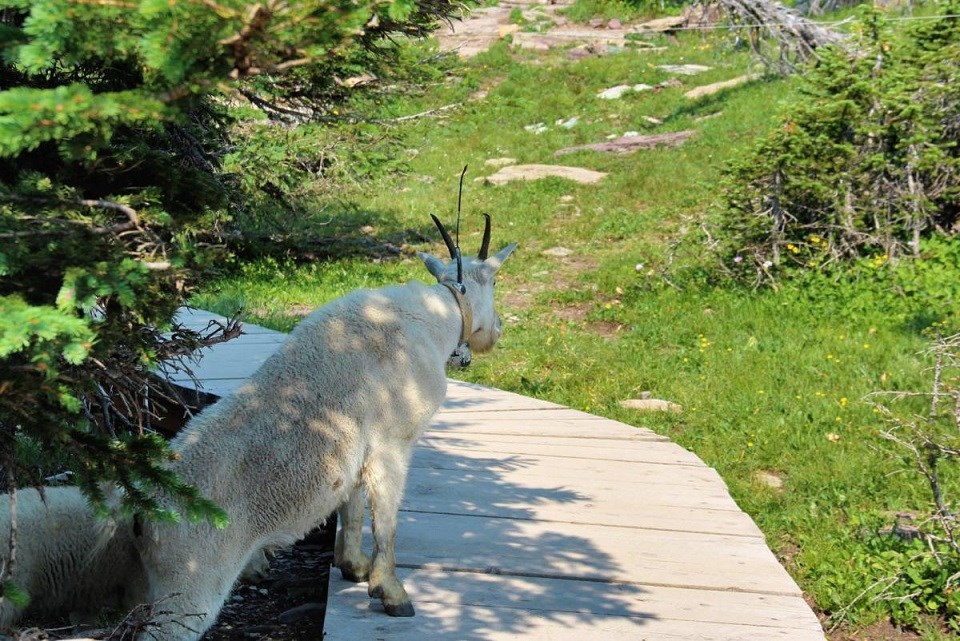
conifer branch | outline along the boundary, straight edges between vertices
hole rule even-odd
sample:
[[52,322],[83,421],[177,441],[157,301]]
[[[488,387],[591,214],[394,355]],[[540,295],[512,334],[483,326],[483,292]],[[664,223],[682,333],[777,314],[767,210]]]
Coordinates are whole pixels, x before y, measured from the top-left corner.
[[[100,199],[87,199],[69,200],[32,196],[26,196],[9,194],[0,194],[0,199],[16,202],[24,202],[40,204],[52,204],[60,206],[78,206],[111,210],[121,212],[127,217],[127,221],[107,226],[101,225],[90,227],[90,231],[98,235],[111,234],[116,234],[140,228],[139,216],[135,210],[127,205]],[[0,234],[0,238],[12,238],[29,236],[47,232],[45,230],[10,232]],[[49,218],[42,221],[62,224],[87,225],[85,221],[57,218]]]

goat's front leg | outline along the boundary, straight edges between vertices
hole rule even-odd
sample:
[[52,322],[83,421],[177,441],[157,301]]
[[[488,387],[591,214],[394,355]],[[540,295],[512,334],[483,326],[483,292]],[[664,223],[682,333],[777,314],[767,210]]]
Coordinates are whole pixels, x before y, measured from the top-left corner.
[[371,566],[371,558],[362,552],[362,530],[364,519],[364,503],[362,485],[358,483],[351,493],[347,500],[338,510],[340,525],[336,538],[334,557],[334,565],[339,568],[343,579],[354,582],[362,582],[368,579]]
[[369,579],[368,594],[381,599],[386,613],[391,616],[404,617],[414,616],[415,611],[403,586],[396,576],[396,567],[394,549],[397,524],[397,513],[403,493],[410,453],[408,445],[399,443],[392,447],[386,447],[372,455],[365,467],[364,474],[371,510],[374,540],[374,550],[372,568]]

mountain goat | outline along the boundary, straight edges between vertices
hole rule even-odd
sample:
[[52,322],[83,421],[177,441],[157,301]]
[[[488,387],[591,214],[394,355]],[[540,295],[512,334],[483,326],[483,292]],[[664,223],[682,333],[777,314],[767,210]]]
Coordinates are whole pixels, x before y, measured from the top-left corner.
[[[16,550],[17,563],[11,579],[31,597],[26,610],[15,606],[9,599],[0,599],[0,630],[10,627],[24,614],[39,617],[66,617],[94,621],[101,610],[110,608],[124,612],[138,604],[146,591],[146,582],[130,529],[123,526],[115,532],[108,547],[101,545],[104,523],[98,519],[77,487],[49,487],[44,489],[44,498],[31,488],[19,491],[17,497],[18,536]],[[0,553],[8,551],[10,532],[10,495],[0,495]]]
[[[488,216],[479,256],[446,263],[428,254],[419,255],[437,282],[431,287],[417,282],[374,290],[359,290],[319,308],[297,326],[283,346],[241,388],[195,417],[171,444],[177,456],[172,470],[227,511],[232,523],[222,530],[205,523],[147,523],[138,544],[148,579],[150,600],[163,599],[171,618],[140,637],[160,641],[194,641],[212,625],[238,575],[251,558],[267,546],[289,546],[339,506],[346,517],[336,548],[336,561],[347,577],[369,581],[368,594],[380,598],[388,615],[413,616],[414,608],[396,575],[394,545],[398,511],[412,447],[445,398],[447,358],[465,343],[477,353],[491,349],[502,331],[494,306],[494,275],[516,246],[512,244],[488,259],[490,221]],[[366,487],[373,520],[374,547],[372,560],[359,549],[363,502],[360,486]],[[453,257],[459,254],[444,227],[434,218]]]

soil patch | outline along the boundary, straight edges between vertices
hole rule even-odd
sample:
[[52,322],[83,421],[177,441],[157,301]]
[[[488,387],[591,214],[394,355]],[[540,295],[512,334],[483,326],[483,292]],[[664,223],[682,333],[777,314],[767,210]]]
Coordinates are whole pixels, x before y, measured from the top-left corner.
[[311,533],[288,550],[279,551],[271,562],[269,572],[265,578],[256,582],[240,581],[234,589],[214,626],[202,637],[202,641],[299,641],[307,639],[321,639],[326,608],[328,581],[336,526],[336,519],[330,519],[328,523]]

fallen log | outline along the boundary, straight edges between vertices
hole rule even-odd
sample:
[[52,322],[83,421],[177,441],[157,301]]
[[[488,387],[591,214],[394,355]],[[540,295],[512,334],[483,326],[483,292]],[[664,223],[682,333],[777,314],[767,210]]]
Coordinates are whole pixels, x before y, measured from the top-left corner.
[[586,150],[614,153],[631,153],[640,149],[647,149],[659,146],[668,146],[673,147],[678,146],[696,132],[692,130],[684,130],[684,131],[638,136],[623,136],[606,142],[578,145],[557,150],[554,155],[559,156]]

